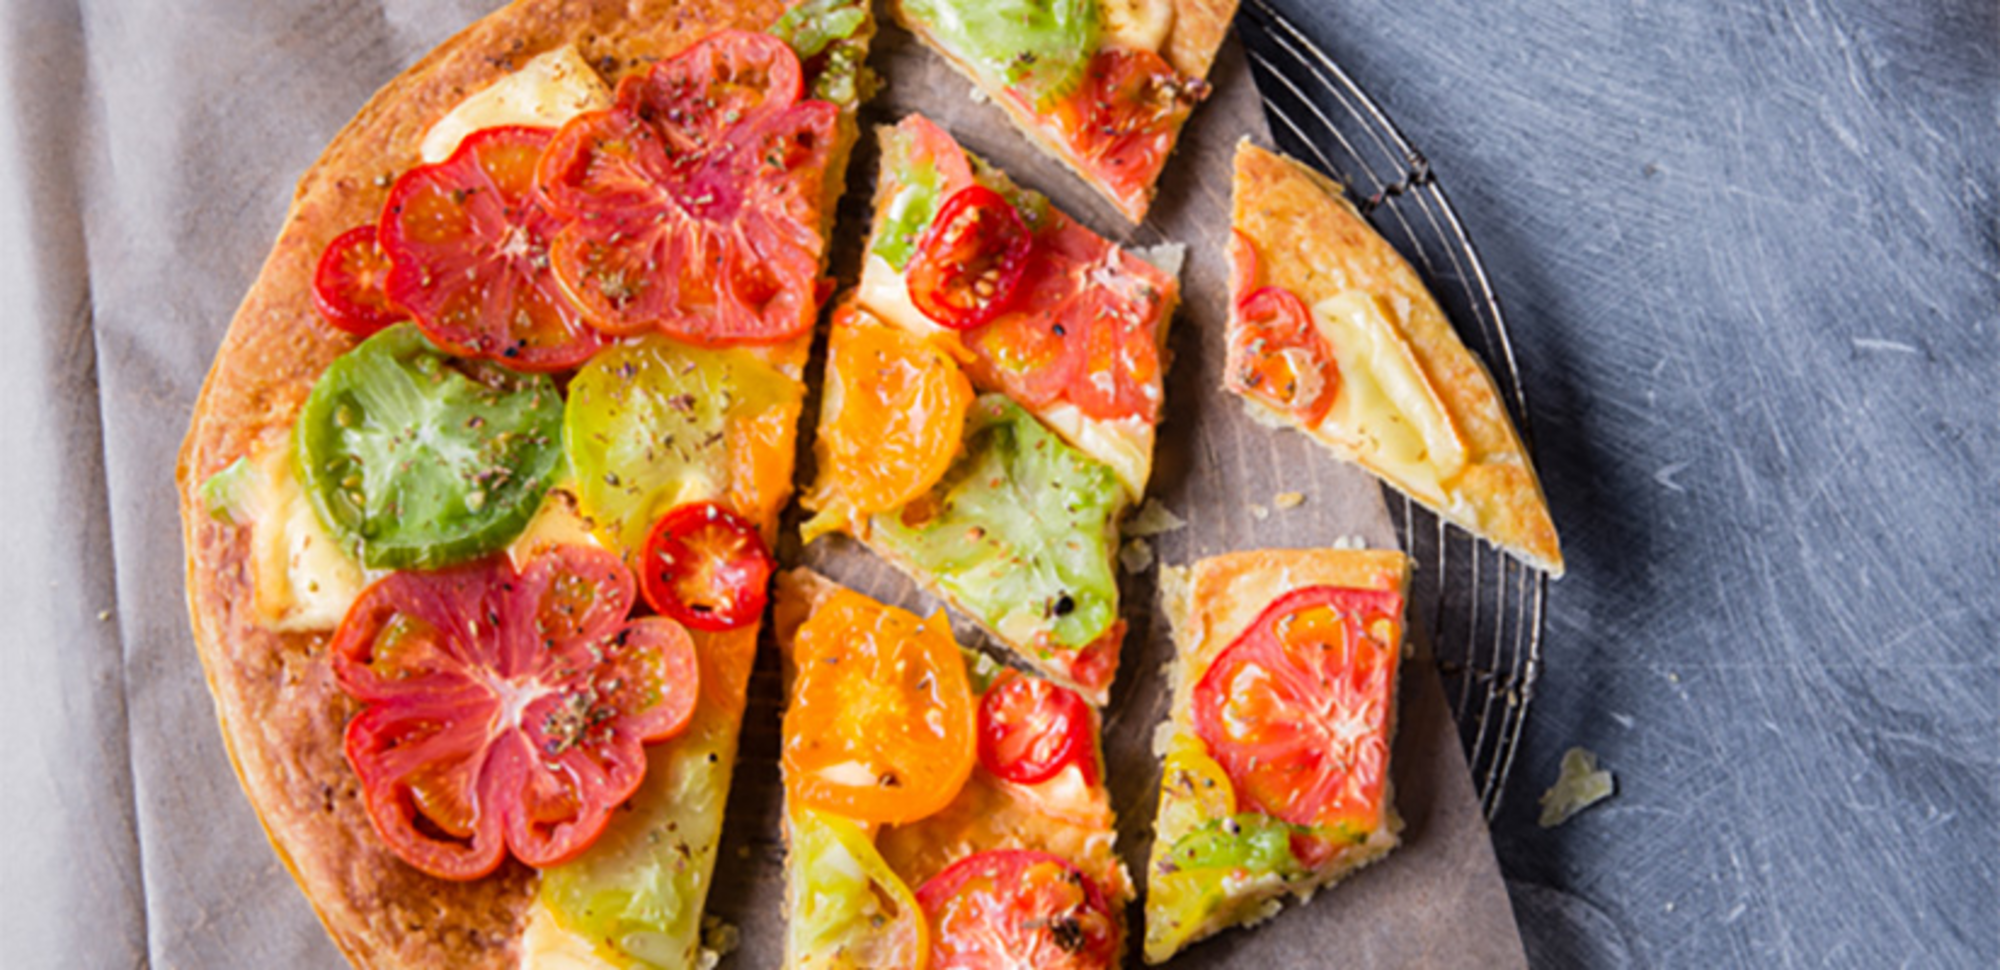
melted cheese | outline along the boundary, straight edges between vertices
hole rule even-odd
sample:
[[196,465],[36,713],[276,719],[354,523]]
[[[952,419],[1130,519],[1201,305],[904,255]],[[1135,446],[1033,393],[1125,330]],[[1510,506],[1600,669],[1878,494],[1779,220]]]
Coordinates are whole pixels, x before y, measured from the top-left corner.
[[1174,24],[1175,8],[1173,0],[1101,0],[1099,5],[1102,27],[1102,46],[1161,52]]
[[1456,506],[1446,487],[1465,468],[1467,457],[1464,443],[1424,369],[1380,298],[1352,289],[1313,305],[1313,320],[1336,358],[1342,382],[1333,406],[1315,432],[1351,449],[1364,464],[1423,502],[1444,510]]
[[578,114],[611,106],[611,89],[571,45],[541,53],[517,70],[461,101],[428,129],[419,149],[423,161],[435,164],[448,158],[466,136],[481,129],[506,126],[558,127]]
[[269,629],[290,632],[330,630],[337,626],[370,577],[326,532],[292,472],[289,448],[273,448],[254,454],[244,506],[251,523],[250,551],[254,606],[259,621]]
[[516,569],[524,569],[529,559],[538,551],[555,545],[577,545],[595,548],[603,548],[588,519],[578,511],[577,501],[569,485],[565,484],[551,489],[546,495],[534,518],[505,551]]
[[[1138,419],[1106,420],[1091,418],[1067,402],[1059,401],[1034,411],[1037,417],[1067,442],[1112,469],[1135,502],[1143,494],[1149,477],[1155,436],[1154,429]],[[932,321],[912,304],[904,278],[882,257],[870,252],[865,261],[856,299],[872,314],[912,334],[943,340],[954,354],[968,354],[954,332]],[[1169,251],[1162,258],[1172,259],[1178,255]]]

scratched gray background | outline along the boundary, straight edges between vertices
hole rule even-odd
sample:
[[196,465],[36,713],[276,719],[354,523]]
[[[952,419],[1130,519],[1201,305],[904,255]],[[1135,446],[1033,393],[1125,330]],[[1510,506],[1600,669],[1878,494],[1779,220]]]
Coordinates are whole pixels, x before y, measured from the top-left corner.
[[[1560,0],[1280,0],[1387,109],[1436,166],[1496,279],[1534,406],[1533,433],[1572,569],[1550,592],[1548,664],[1495,839],[1531,955],[1540,966],[1961,967],[2000,961],[2000,338],[1994,193],[2000,131],[2000,13],[1990,0],[1655,0],[1615,4]],[[10,601],[0,691],[0,966],[144,967],[151,950],[198,927],[147,926],[141,862],[192,850],[141,831],[129,805],[185,796],[175,782],[133,767],[178,744],[215,744],[208,710],[165,711],[139,687],[159,665],[186,662],[177,579],[124,570],[179,540],[159,497],[190,400],[148,362],[198,370],[205,354],[163,317],[156,330],[99,328],[95,305],[145,306],[117,274],[120,261],[171,247],[205,278],[256,258],[187,231],[163,240],[90,233],[119,212],[201,221],[131,189],[130,173],[196,146],[158,143],[97,95],[106,80],[167,82],[200,66],[147,55],[146,30],[206,31],[216,44],[273,44],[264,73],[233,79],[178,130],[226,133],[235,108],[304,82],[283,69],[296,52],[353,43],[330,25],[262,22],[257,5],[10,0],[0,23],[0,279],[7,343],[0,360],[0,586]],[[217,204],[274,213],[339,116],[277,118],[288,137],[251,172],[211,157]],[[1551,833],[1535,827],[1533,801],[1568,744],[1591,746],[1620,777],[1618,797]],[[387,25],[400,46],[347,51],[379,76],[434,42]],[[161,300],[228,311],[237,294],[164,293]],[[187,730],[127,738],[127,710]],[[255,920],[261,899],[212,908],[203,919]]]

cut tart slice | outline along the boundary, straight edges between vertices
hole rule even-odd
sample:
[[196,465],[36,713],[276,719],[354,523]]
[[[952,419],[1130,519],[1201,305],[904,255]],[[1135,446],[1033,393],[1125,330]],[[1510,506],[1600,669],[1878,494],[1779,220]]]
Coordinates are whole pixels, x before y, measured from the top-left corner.
[[1137,253],[1104,239],[960,147],[941,127],[914,114],[892,128],[878,128],[882,162],[858,299],[873,314],[915,334],[933,336],[959,358],[978,390],[1004,392],[1075,446],[1116,470],[1135,503],[1146,489],[1163,402],[1167,328],[1178,300],[1181,247],[1174,245]]
[[1145,905],[1147,963],[1160,963],[1188,944],[1234,925],[1255,923],[1275,914],[1286,892],[1304,899],[1392,850],[1402,825],[1394,809],[1389,772],[1408,560],[1398,551],[1272,550],[1229,554],[1162,571],[1161,603],[1173,626],[1177,652],[1170,719],[1156,735],[1164,763]]
[[925,620],[837,585],[805,569],[780,576],[773,622],[786,660],[788,703],[783,730],[787,856],[787,968],[1006,966],[1109,968],[1118,966],[1124,948],[1123,914],[1133,889],[1114,851],[1115,823],[1103,781],[1098,715],[1080,696],[1051,682],[999,665],[957,646],[941,614]]
[[763,607],[778,510],[787,499],[827,237],[851,144],[872,22],[863,3],[747,3],[732,7],[523,0],[474,25],[379,93],[307,175],[271,258],[242,306],[202,394],[180,465],[192,621],[232,759],[262,823],[341,950],[359,967],[693,967]]
[[1004,394],[977,395],[944,341],[891,326],[849,300],[836,309],[830,336],[819,432],[815,446],[819,476],[803,503],[818,514],[804,526],[808,539],[831,529],[845,530],[979,624],[1035,667],[1102,705],[1114,676],[1122,633],[1116,577],[1117,521],[1129,498],[1110,468],[1067,443]]
[[1554,577],[1564,573],[1561,549],[1535,470],[1487,370],[1466,348],[1414,270],[1366,223],[1339,186],[1304,165],[1243,141],[1235,156],[1232,251],[1234,266],[1225,385],[1261,420],[1297,428],[1441,516]]
[[890,5],[895,17],[1003,109],[1022,132],[1068,166],[1135,223],[1143,219],[1154,195],[1156,183],[1186,118],[1210,90],[1205,79],[1237,7],[1237,0],[896,0]]

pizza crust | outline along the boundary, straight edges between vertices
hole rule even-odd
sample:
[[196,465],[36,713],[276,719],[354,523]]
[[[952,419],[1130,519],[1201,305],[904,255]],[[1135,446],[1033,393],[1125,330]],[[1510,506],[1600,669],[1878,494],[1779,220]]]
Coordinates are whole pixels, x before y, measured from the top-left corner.
[[[763,29],[786,9],[778,0],[522,0],[479,21],[439,47],[375,94],[301,179],[277,241],[238,311],[202,389],[175,474],[186,542],[188,599],[195,637],[231,761],[279,857],[293,873],[341,952],[361,967],[465,968],[514,966],[535,877],[531,869],[511,861],[490,877],[465,883],[433,879],[402,863],[375,837],[342,750],[342,733],[355,705],[338,689],[325,658],[325,634],[272,633],[254,615],[247,529],[211,520],[198,499],[199,484],[260,443],[280,446],[313,383],[330,362],[357,342],[320,324],[311,305],[310,282],[319,252],[345,229],[376,219],[392,179],[417,162],[418,147],[427,128],[460,100],[544,51],[572,43],[611,83],[722,28]],[[848,118],[835,165],[843,161],[854,130]],[[827,193],[838,193],[841,179],[830,178]]]
[[[1488,371],[1464,345],[1416,272],[1361,216],[1339,185],[1305,166],[1243,140],[1236,152],[1232,225],[1257,248],[1261,283],[1291,290],[1308,308],[1351,289],[1374,295],[1399,310],[1396,321],[1465,445],[1466,465],[1451,485],[1463,508],[1433,510],[1555,578],[1565,569],[1554,525],[1536,473]],[[1363,458],[1324,435],[1313,436],[1341,456],[1383,474]],[[1252,414],[1289,427],[1293,422],[1253,403]]]

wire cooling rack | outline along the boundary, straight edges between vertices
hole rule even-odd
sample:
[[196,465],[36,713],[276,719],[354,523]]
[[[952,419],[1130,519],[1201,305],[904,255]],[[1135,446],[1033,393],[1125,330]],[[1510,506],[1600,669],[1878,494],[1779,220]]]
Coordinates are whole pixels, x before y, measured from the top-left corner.
[[[1311,38],[1265,0],[1244,0],[1237,24],[1279,148],[1341,181],[1380,233],[1414,263],[1468,346],[1488,364],[1526,440],[1528,406],[1501,309],[1475,248],[1424,155],[1412,146],[1386,114]],[[1410,616],[1428,629],[1484,811],[1489,819],[1498,811],[1540,673],[1546,576],[1509,558],[1390,489],[1389,508],[1415,566]]]

